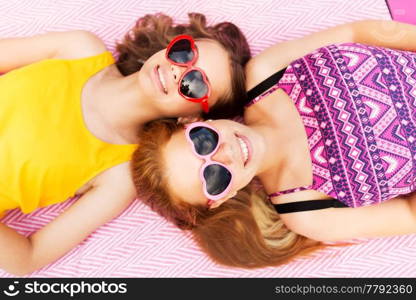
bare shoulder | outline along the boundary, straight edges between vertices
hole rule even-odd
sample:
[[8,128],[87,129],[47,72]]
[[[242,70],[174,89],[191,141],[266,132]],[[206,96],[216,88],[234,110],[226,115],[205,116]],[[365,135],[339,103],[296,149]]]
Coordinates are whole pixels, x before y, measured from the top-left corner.
[[266,57],[260,55],[255,57],[251,58],[245,67],[246,79],[246,91],[251,89],[264,80],[269,77],[276,72],[285,67],[284,62],[268,61]]
[[74,30],[66,33],[67,36],[65,46],[58,49],[56,53],[54,58],[69,59],[74,59],[92,56],[99,54],[107,50],[104,42],[95,34],[89,31],[83,30]]
[[368,238],[389,236],[416,233],[416,194],[412,194],[414,195],[397,197],[376,205],[354,208],[330,208],[292,213],[285,214],[281,214],[282,221],[293,231],[297,233],[316,240],[327,241],[336,241],[354,238]]
[[354,28],[358,28],[361,23],[353,22],[332,27],[316,32],[310,34],[297,39],[279,42],[263,51],[249,61],[246,67],[247,85],[246,84],[247,89],[250,89],[276,72],[288,66],[293,61],[311,52],[316,49],[326,45],[347,42],[352,42],[354,39]]
[[130,167],[131,169],[130,161],[116,165],[102,172],[96,177],[95,182],[96,185],[100,185],[104,184],[108,185],[115,184],[119,184],[122,182],[132,183],[133,181],[130,174]]

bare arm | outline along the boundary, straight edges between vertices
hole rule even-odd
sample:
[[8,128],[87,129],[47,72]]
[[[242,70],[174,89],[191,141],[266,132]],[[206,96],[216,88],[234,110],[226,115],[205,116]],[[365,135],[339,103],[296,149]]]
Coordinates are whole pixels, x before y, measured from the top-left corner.
[[8,272],[21,276],[33,272],[58,259],[81,242],[90,234],[99,227],[119,215],[135,199],[135,190],[130,176],[128,164],[126,163],[115,167],[104,173],[98,179],[95,186],[70,207],[54,220],[28,238],[26,238],[1,223],[0,230],[0,267]]
[[297,233],[315,240],[326,241],[336,241],[354,238],[370,238],[409,234],[416,233],[416,192],[406,197],[399,197],[389,200],[377,205],[355,208],[331,208],[319,210],[282,214],[281,218],[290,229]]
[[246,69],[247,79],[247,89],[250,89],[269,76],[288,65],[294,60],[307,54],[320,47],[330,44],[349,42],[354,42],[371,45],[412,51],[416,51],[416,26],[392,21],[370,20],[349,23],[333,27],[295,40],[279,43],[268,48],[248,62]]
[[28,37],[14,38],[8,38],[0,39],[0,73],[4,73],[16,68],[45,59],[56,58],[65,58],[69,59],[85,57],[104,52],[106,48],[103,42],[91,32],[80,30],[60,32],[49,32]]

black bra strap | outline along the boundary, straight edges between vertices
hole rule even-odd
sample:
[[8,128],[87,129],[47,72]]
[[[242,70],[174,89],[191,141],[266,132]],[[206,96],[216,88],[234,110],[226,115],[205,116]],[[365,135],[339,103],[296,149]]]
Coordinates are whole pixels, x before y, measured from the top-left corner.
[[247,94],[248,100],[247,98],[248,103],[261,94],[269,89],[277,83],[278,83],[281,78],[285,72],[286,68],[283,69],[275,73],[248,91]]
[[321,200],[309,200],[296,202],[292,202],[281,204],[273,204],[276,210],[279,214],[290,213],[304,211],[323,209],[333,207],[349,207],[343,203],[336,199],[323,199]]

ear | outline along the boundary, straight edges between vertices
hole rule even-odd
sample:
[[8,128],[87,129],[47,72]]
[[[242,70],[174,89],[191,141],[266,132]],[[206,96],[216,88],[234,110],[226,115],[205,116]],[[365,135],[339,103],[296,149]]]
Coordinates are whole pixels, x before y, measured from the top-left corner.
[[203,118],[199,115],[191,115],[193,116],[182,117],[178,117],[177,119],[177,123],[180,124],[186,124],[201,121],[203,121]]
[[227,201],[229,199],[233,197],[237,194],[237,191],[236,191],[232,193],[231,193],[225,197],[216,201],[215,201],[210,205],[209,209],[213,209],[218,207],[223,203]]

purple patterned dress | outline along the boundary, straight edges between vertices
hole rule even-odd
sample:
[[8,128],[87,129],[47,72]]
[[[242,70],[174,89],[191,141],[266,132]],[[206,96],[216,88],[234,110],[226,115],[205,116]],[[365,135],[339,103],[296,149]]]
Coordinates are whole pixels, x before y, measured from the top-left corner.
[[313,185],[273,193],[274,196],[306,189],[313,189],[331,196],[351,207],[365,206],[378,203],[415,190],[416,162],[416,53],[395,50],[352,43],[345,43],[323,47],[293,62],[289,65],[279,83],[252,101],[256,102],[278,88],[283,89],[294,102],[303,122],[307,134],[313,169]]

